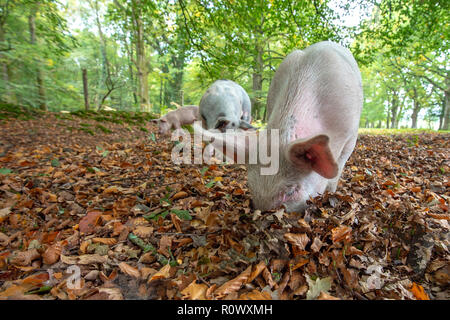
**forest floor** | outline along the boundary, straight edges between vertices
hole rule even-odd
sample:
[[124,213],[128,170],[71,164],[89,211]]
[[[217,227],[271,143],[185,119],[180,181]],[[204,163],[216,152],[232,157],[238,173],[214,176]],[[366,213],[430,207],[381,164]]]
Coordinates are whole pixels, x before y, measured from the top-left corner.
[[246,168],[239,165],[174,165],[170,156],[174,143],[157,135],[157,127],[140,114],[85,113],[81,112],[69,114],[48,113],[24,114],[6,110],[0,113],[0,299],[367,299],[450,299],[449,281],[450,271],[450,234],[448,205],[450,199],[449,134],[425,133],[394,135],[360,135],[355,150],[347,164],[336,193],[328,193],[311,200],[305,213],[286,213],[283,209],[261,212],[250,208],[250,198],[246,185]]

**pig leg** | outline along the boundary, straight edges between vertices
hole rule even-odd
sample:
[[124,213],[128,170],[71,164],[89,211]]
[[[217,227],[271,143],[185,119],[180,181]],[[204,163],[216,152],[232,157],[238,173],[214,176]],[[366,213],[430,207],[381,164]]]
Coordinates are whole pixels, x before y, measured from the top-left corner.
[[338,175],[334,178],[330,180],[329,181],[327,185],[326,190],[330,192],[335,192],[345,164],[352,153],[356,144],[356,142],[357,138],[353,138],[350,140],[345,144],[340,156],[339,157],[337,162],[338,164]]

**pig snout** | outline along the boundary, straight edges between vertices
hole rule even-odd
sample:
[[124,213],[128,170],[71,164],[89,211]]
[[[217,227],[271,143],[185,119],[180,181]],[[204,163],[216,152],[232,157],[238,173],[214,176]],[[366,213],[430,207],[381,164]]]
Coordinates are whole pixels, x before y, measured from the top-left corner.
[[228,129],[234,129],[238,127],[236,123],[225,118],[219,118],[216,122],[214,128],[220,130],[221,132],[225,132]]

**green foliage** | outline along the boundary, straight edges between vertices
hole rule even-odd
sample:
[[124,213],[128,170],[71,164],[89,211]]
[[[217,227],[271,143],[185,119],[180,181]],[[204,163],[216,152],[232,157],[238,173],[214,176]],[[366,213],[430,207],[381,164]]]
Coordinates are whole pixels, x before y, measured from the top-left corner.
[[[365,127],[386,127],[417,126],[448,129],[449,123],[448,98],[449,94],[449,1],[438,0],[405,2],[400,0],[302,1],[268,0],[248,1],[217,0],[143,1],[139,0],[35,1],[17,0],[0,2],[0,101],[7,103],[0,106],[0,119],[29,119],[39,114],[34,111],[45,106],[51,111],[70,111],[70,114],[58,114],[57,118],[69,120],[77,117],[97,121],[98,125],[76,128],[92,134],[110,131],[102,122],[137,126],[144,132],[146,121],[174,109],[179,105],[198,104],[206,88],[215,80],[225,78],[236,81],[246,89],[252,99],[254,126],[264,127],[266,98],[271,79],[280,62],[288,53],[322,40],[333,40],[349,46],[359,62],[363,78],[364,104],[360,126]],[[357,27],[350,27],[341,22],[356,7],[364,18]],[[82,68],[87,71],[89,112],[84,110]],[[142,106],[144,92],[148,93],[148,101]],[[135,113],[139,110],[152,113]],[[33,18],[35,29],[31,28]]]

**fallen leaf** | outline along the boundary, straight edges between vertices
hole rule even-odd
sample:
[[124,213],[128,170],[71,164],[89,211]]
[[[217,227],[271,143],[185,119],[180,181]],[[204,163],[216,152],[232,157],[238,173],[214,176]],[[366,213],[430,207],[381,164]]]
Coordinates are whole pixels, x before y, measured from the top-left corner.
[[172,196],[172,200],[177,200],[182,198],[186,198],[188,195],[188,193],[183,191],[181,191],[177,193]]
[[206,293],[209,287],[205,284],[197,284],[195,280],[193,282],[188,285],[185,289],[180,292],[183,296],[183,300],[189,299],[190,300],[206,300]]
[[117,244],[117,239],[113,238],[92,238],[92,242],[95,243],[101,243],[107,245],[113,245]]
[[140,271],[124,262],[120,262],[122,263],[119,263],[119,267],[122,272],[136,278],[140,278],[141,276]]
[[349,242],[351,238],[351,234],[352,230],[350,227],[344,225],[332,229],[331,231],[332,233],[332,239],[333,243],[339,242],[344,240],[345,242]]
[[317,300],[340,300],[339,298],[335,297],[321,291],[318,297],[317,296]]
[[257,290],[253,290],[252,292],[244,293],[240,295],[239,300],[272,300],[272,298],[269,292],[265,291],[266,292],[261,292]]
[[328,292],[331,288],[331,284],[332,282],[331,277],[322,278],[316,278],[316,280],[312,280],[311,278],[307,273],[306,278],[309,288],[305,298],[308,300],[313,300],[317,298],[320,294],[321,292],[328,293]]
[[298,249],[303,250],[304,250],[309,241],[309,237],[305,233],[301,234],[288,233],[284,234],[284,238],[290,243],[298,248]]
[[242,285],[246,282],[249,277],[251,273],[252,266],[250,266],[235,278],[225,283],[221,286],[215,290],[214,294],[217,298],[221,298],[233,292],[235,292],[240,289]]
[[87,234],[93,232],[95,227],[97,224],[102,213],[101,211],[91,211],[86,214],[86,216],[81,219],[79,224],[79,228],[80,232]]
[[22,266],[26,266],[30,265],[32,261],[40,257],[39,253],[36,249],[32,249],[27,251],[17,253],[16,255],[11,258],[10,262],[15,265]]
[[150,282],[159,279],[164,279],[169,278],[171,271],[172,267],[168,264],[167,264],[164,266],[157,272],[151,276],[148,282]]
[[57,243],[47,248],[45,252],[44,252],[42,256],[44,264],[48,264],[50,265],[55,263],[59,261],[62,250],[62,246],[63,247],[61,243]]
[[413,293],[417,300],[430,300],[423,287],[413,282],[411,287],[410,290]]

